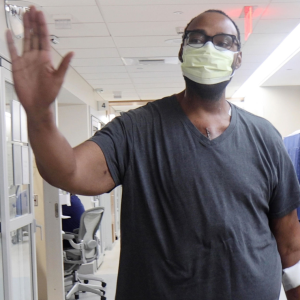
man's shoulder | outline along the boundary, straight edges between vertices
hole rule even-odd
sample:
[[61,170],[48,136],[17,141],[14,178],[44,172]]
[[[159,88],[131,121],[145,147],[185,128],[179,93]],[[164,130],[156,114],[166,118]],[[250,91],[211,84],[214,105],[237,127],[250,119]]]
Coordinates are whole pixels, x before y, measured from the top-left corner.
[[256,132],[266,137],[276,138],[282,139],[281,135],[271,122],[262,117],[261,117],[243,109],[239,107],[235,106],[240,122],[243,122],[252,132]]

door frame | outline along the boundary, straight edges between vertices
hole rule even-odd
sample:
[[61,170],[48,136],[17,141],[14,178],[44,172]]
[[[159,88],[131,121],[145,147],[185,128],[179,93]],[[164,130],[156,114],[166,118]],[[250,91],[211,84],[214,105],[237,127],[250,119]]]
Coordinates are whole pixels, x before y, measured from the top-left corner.
[[4,298],[7,300],[13,300],[13,293],[11,264],[11,232],[25,226],[29,226],[30,238],[31,262],[31,266],[32,300],[38,300],[37,287],[37,277],[36,254],[36,246],[35,233],[36,229],[34,215],[34,205],[33,182],[33,169],[32,165],[33,157],[29,143],[29,174],[30,178],[29,191],[29,203],[30,213],[11,219],[10,218],[10,214],[8,188],[8,172],[6,160],[7,160],[6,133],[5,110],[5,82],[13,83],[11,68],[11,64],[6,60],[0,57],[0,178],[4,178],[0,182],[1,215],[2,250],[3,274]]

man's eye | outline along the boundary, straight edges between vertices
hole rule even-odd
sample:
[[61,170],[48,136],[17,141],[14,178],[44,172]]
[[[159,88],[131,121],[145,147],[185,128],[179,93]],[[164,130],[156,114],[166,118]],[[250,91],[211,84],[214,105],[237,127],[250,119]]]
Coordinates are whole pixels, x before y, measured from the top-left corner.
[[191,38],[189,42],[193,44],[202,44],[203,42],[203,40],[201,39],[193,38],[192,40]]

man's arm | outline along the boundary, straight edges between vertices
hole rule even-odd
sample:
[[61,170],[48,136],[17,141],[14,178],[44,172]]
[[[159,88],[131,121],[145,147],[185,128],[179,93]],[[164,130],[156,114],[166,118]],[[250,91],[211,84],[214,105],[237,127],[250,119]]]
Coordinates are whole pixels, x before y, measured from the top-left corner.
[[[270,225],[271,229],[276,239],[279,253],[281,257],[282,265],[283,269],[290,267],[296,264],[300,259],[300,226],[297,215],[297,211],[295,210],[289,214],[281,218],[277,219],[270,219]],[[300,286],[286,292],[287,298],[289,300],[300,300]]]
[[10,30],[7,33],[7,40],[12,62],[12,71],[16,92],[20,101],[27,113],[29,138],[36,160],[38,168],[44,179],[53,185],[74,193],[90,195],[100,194],[108,191],[115,186],[114,182],[109,172],[104,155],[98,145],[92,142],[86,142],[73,149],[59,131],[56,126],[51,106],[55,100],[60,90],[73,53],[70,53],[65,56],[57,70],[55,70],[52,64],[50,52],[51,50],[48,30],[43,13],[31,7],[30,12],[24,13],[24,44],[22,56],[18,56]]

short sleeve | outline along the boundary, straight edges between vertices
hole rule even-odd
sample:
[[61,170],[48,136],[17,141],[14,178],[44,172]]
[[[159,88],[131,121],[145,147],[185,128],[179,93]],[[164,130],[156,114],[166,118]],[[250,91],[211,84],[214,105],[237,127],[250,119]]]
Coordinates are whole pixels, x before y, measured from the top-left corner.
[[269,216],[272,218],[281,218],[300,206],[300,191],[299,184],[295,170],[291,160],[284,146],[282,140],[278,144],[278,150],[277,173],[277,183],[273,190],[270,202],[269,209]]
[[96,143],[100,147],[103,152],[111,175],[116,185],[117,186],[122,184],[123,178],[128,167],[130,159],[130,155],[132,146],[132,124],[130,116],[127,114],[125,114],[120,117],[115,118],[104,127],[100,130],[95,133],[95,135],[89,140]]

